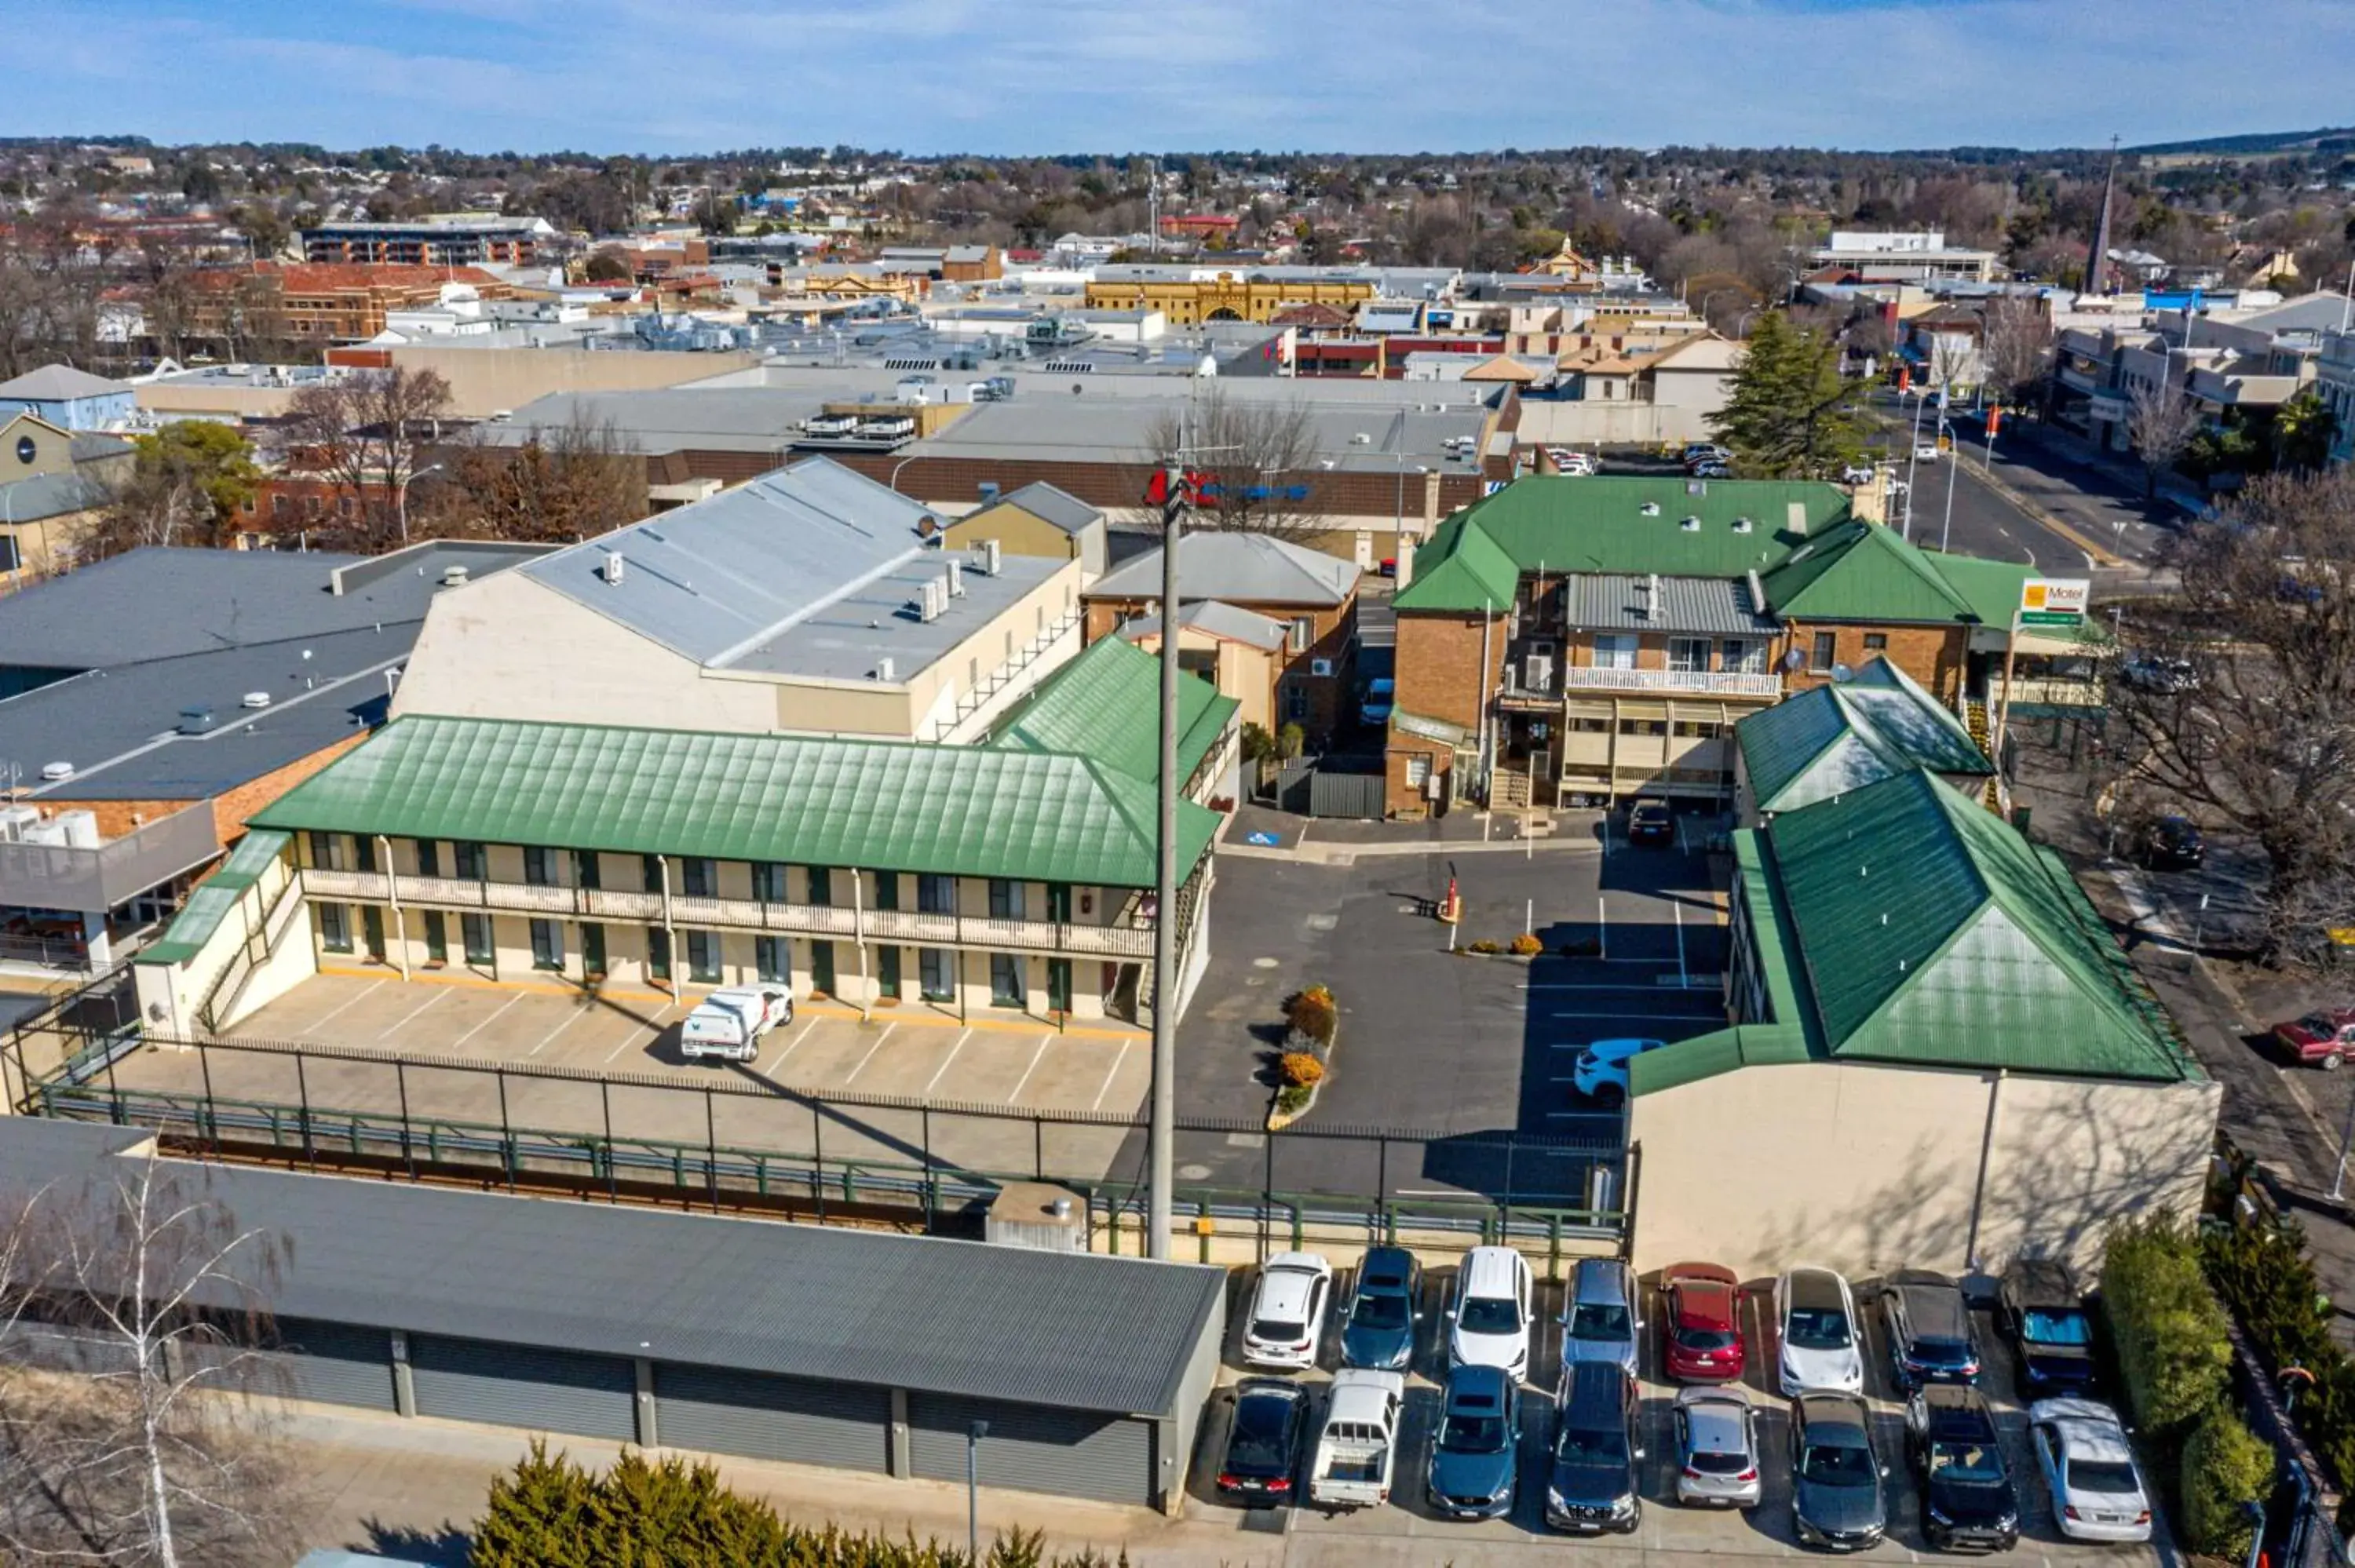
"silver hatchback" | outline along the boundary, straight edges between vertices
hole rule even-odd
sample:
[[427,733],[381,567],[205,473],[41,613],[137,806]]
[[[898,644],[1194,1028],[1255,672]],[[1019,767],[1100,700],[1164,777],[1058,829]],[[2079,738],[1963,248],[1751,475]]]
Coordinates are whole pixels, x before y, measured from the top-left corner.
[[1678,1467],[1675,1494],[1679,1504],[1744,1509],[1753,1507],[1761,1500],[1762,1485],[1755,1410],[1740,1385],[1684,1387],[1675,1399],[1674,1425]]
[[1621,1365],[1631,1380],[1641,1377],[1638,1351],[1642,1330],[1638,1288],[1635,1276],[1625,1262],[1612,1258],[1588,1257],[1576,1263],[1563,1307],[1561,1356],[1564,1362],[1607,1361]]

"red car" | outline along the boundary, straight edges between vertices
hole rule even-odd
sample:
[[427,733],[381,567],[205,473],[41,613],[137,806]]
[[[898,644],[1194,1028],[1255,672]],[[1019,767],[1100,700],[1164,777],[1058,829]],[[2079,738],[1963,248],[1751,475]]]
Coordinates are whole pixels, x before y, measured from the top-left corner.
[[2333,1070],[2340,1066],[2350,1053],[2355,1053],[2355,1008],[2320,1009],[2293,1021],[2277,1024],[2272,1032],[2274,1039],[2299,1063]]
[[1666,1300],[1664,1364],[1668,1378],[1684,1383],[1719,1383],[1738,1381],[1744,1372],[1746,1348],[1741,1328],[1739,1279],[1732,1270],[1708,1263],[1681,1263],[1662,1270],[1661,1286]]

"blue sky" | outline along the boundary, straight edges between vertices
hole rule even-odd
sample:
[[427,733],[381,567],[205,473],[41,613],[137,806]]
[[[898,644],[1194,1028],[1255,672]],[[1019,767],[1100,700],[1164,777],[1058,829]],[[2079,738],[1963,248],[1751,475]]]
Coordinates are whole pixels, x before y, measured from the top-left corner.
[[1891,147],[2094,144],[2345,123],[2354,119],[2355,0],[54,0],[32,46],[0,51],[0,133],[139,133],[159,141],[297,140],[340,147],[392,143],[527,151],[667,152],[840,142],[918,152],[1024,153],[1253,148],[1388,152],[1665,143]]

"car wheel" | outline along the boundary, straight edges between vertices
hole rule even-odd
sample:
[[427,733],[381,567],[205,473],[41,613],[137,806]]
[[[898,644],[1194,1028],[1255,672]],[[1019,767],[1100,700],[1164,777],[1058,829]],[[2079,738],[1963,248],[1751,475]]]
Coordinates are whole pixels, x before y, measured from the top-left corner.
[[2337,1051],[2324,1056],[2318,1065],[2323,1071],[2336,1071],[2343,1065],[2344,1056]]

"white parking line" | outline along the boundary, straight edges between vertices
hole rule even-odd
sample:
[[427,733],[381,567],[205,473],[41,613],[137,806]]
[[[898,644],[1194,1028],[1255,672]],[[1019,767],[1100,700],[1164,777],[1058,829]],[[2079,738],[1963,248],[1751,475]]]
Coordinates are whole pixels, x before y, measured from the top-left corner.
[[622,1039],[605,1059],[607,1065],[615,1060],[624,1050],[659,1038],[662,1032],[662,1019],[674,1009],[674,1004],[665,1003],[645,1024],[645,1042],[640,1042],[638,1031],[634,1031]]
[[413,1019],[432,1006],[449,993],[445,991],[437,989],[424,1001],[381,1032],[376,1038],[379,1041],[388,1039]]
[[810,1014],[804,1017],[800,1031],[787,1046],[769,1065],[772,1070],[781,1065],[809,1036],[818,1022],[817,1015]]
[[1054,1035],[1044,1035],[1031,1062],[1007,1098],[1007,1104],[1015,1103],[1050,1045],[1053,1043]]
[[305,1027],[304,1033],[314,1031],[330,1020],[353,1006],[387,982],[384,979],[373,982]]
[[897,1026],[896,1022],[887,1025],[857,1064],[845,1077],[844,1082],[846,1086],[855,1079]]
[[510,1008],[522,1001],[525,993],[518,992],[452,1043],[453,1047],[463,1044]]
[[536,1055],[572,1023],[591,1010],[585,1006],[577,1006],[567,1013],[565,1019],[545,1035],[528,1051],[527,1055]]
[[1133,1042],[1124,1038],[1092,1106],[1091,1110],[1101,1109],[1104,1098],[1116,1076]]
[[924,1093],[929,1095],[962,1050],[963,1046],[975,1032],[968,1027],[960,1035],[949,1054],[943,1061],[925,1086]]

